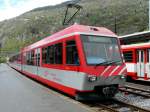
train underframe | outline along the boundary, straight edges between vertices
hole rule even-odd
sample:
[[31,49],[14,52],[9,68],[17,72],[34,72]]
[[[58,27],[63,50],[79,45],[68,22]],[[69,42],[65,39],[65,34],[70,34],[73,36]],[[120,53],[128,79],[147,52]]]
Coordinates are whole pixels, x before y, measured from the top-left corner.
[[95,86],[94,90],[92,91],[94,92],[77,92],[76,97],[75,95],[75,99],[80,101],[89,100],[96,100],[94,101],[99,100],[106,100],[110,99],[115,96],[116,93],[118,93],[118,88],[119,88],[118,84],[113,84],[115,85],[101,86]]

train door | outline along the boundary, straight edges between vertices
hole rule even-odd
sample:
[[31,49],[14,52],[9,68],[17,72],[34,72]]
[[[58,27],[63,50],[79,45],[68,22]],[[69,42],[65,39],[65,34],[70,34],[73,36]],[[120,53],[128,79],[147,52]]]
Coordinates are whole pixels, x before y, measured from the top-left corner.
[[150,49],[148,49],[147,52],[147,62],[146,67],[147,65],[146,69],[147,67],[147,78],[150,78]]
[[144,68],[145,70],[145,65],[144,60],[145,62],[144,56],[145,58],[144,50],[138,50],[137,53],[137,76],[140,77],[144,77],[145,73],[144,70],[145,72]]
[[40,64],[40,48],[39,48],[35,50],[35,65],[37,68],[37,73],[36,73],[38,76],[38,72]]

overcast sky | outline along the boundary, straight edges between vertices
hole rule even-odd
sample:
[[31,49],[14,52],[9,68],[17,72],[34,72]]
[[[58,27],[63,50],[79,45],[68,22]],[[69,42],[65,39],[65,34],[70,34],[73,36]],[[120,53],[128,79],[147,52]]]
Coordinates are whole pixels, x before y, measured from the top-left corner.
[[0,0],[0,21],[14,17],[15,17],[23,13],[35,8],[40,7],[51,5],[55,5],[61,3],[65,1],[69,1],[67,0]]

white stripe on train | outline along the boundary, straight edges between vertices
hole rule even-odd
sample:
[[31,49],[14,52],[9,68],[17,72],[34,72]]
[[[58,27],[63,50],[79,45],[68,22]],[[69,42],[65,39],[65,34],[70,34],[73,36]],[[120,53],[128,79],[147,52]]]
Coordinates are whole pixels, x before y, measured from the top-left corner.
[[101,74],[102,77],[106,71],[107,72],[111,66],[108,66]]
[[126,70],[126,66],[124,66],[124,68],[118,73],[121,74]]
[[111,76],[120,66],[120,65],[115,68],[114,69],[108,76]]

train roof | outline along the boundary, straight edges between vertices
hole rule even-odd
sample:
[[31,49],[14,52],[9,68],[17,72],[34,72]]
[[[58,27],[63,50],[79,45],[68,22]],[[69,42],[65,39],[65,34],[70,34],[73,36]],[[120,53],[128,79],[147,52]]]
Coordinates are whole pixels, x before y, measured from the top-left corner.
[[141,36],[150,35],[150,31],[144,31],[142,32],[138,32],[126,35],[120,36],[118,37],[121,38],[129,38],[127,37],[131,38],[133,37],[133,38],[140,35]]
[[65,38],[69,36],[71,36],[79,34],[83,34],[96,35],[108,36],[113,37],[117,37],[113,32],[103,27],[88,26],[75,24],[67,28],[65,28],[65,29],[58,32],[41,40],[26,47],[21,50],[26,51],[36,48],[37,48],[43,45],[45,45],[51,42],[53,42],[60,39]]
[[140,43],[128,45],[122,45],[121,48],[124,49],[133,49],[146,48],[150,47],[150,42],[146,42],[148,43]]
[[141,32],[137,32],[135,33],[122,36],[119,36],[119,38],[121,42],[122,45],[126,45],[136,43],[143,42],[141,43],[146,42],[148,42],[150,39],[150,31],[145,31]]

